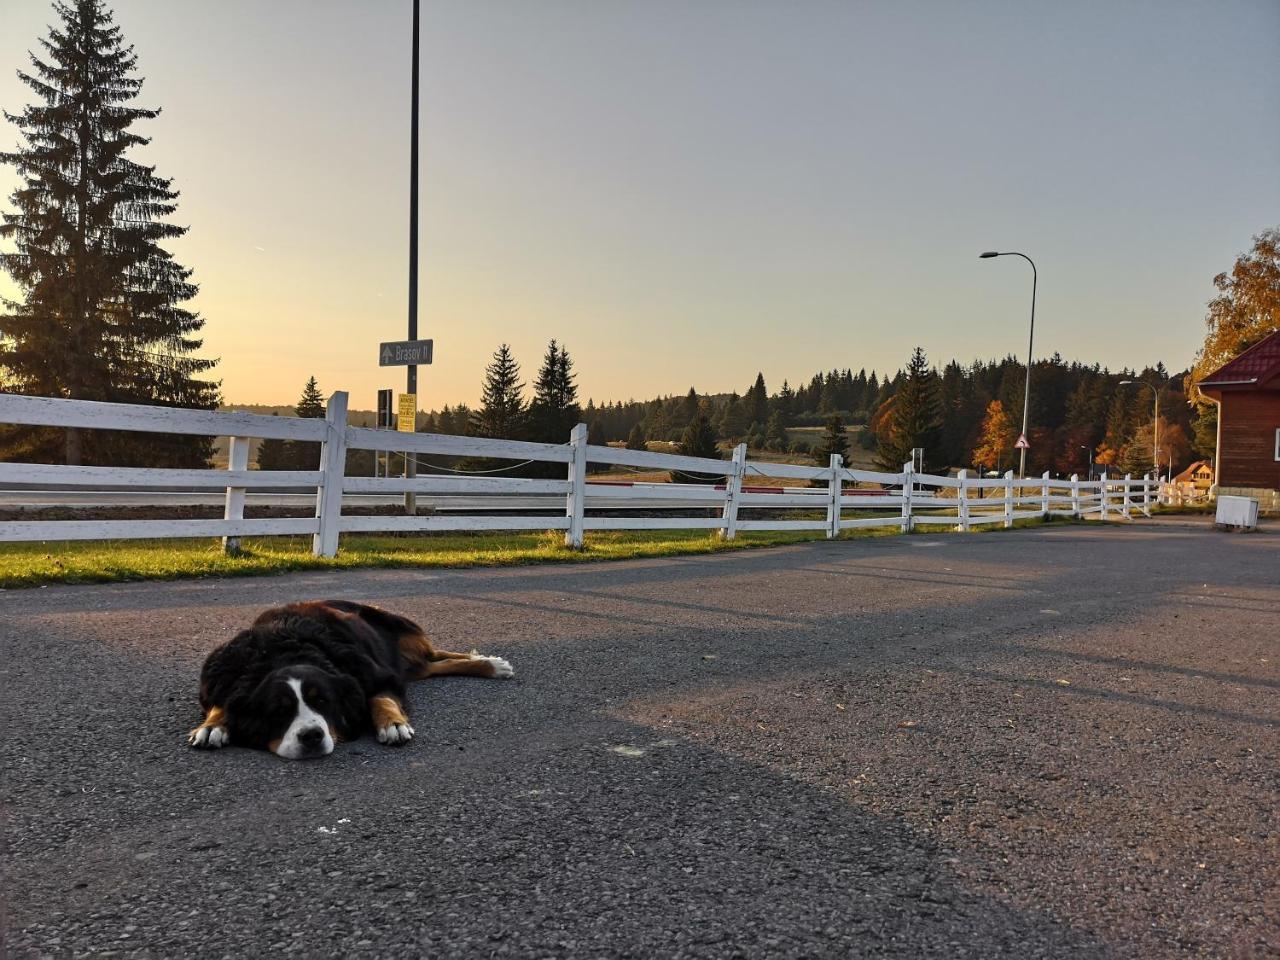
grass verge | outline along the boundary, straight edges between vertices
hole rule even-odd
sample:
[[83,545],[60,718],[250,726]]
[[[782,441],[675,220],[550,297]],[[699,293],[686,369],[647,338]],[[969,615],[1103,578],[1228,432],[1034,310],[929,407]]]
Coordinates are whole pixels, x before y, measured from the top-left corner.
[[[425,534],[406,536],[344,536],[336,559],[313,557],[309,537],[244,538],[240,554],[224,555],[219,541],[204,539],[25,543],[0,544],[0,589],[29,588],[49,585],[215,577],[266,576],[298,571],[364,568],[458,568],[511,566],[541,563],[579,563],[704,554],[777,546],[826,539],[821,531],[740,532],[734,541],[724,541],[713,530],[588,532],[581,552],[564,547],[562,532]],[[841,540],[900,535],[896,527],[847,530]],[[932,526],[916,533],[938,534],[950,532],[946,527]],[[1042,525],[1042,520],[1018,520],[1015,527]],[[987,532],[1002,528],[994,524],[973,532]]]
[[35,587],[56,583],[92,583],[208,577],[262,576],[298,571],[361,568],[454,568],[507,566],[549,562],[572,563],[700,554],[756,548],[822,539],[822,532],[744,532],[731,542],[706,531],[589,532],[581,552],[564,547],[562,532],[470,534],[427,534],[416,536],[344,536],[338,557],[330,559],[311,556],[310,537],[245,538],[239,555],[224,555],[219,542],[205,539],[0,544],[0,589]]

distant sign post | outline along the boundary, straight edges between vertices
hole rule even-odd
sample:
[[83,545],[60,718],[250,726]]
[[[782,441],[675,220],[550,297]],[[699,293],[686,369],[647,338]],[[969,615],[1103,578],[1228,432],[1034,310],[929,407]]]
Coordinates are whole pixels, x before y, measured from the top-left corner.
[[1015,444],[1015,448],[1021,450],[1029,449],[1030,446],[1024,434],[1021,434],[1018,438]]
[[379,351],[379,362],[381,367],[394,366],[407,366],[428,365],[432,363],[433,347],[433,339],[388,342],[381,343]]
[[397,430],[403,432],[416,432],[417,398],[416,394],[403,393],[398,395],[398,419]]

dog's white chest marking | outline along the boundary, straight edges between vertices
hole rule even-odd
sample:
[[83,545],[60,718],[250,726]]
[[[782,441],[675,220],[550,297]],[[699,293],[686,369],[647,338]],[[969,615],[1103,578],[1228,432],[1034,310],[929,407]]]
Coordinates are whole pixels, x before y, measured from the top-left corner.
[[[307,704],[302,691],[302,680],[290,677],[286,682],[297,698],[297,713],[282,738],[276,755],[290,759],[303,759],[309,757],[326,755],[332,752],[334,745],[327,721]],[[322,736],[318,742],[314,739],[316,730],[322,731]]]

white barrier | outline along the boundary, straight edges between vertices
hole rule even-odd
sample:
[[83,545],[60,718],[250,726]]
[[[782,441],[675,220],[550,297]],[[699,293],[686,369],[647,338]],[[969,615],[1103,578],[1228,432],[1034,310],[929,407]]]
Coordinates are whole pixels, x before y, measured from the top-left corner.
[[[1062,516],[1130,519],[1138,508],[1149,517],[1159,483],[1148,478],[1052,479],[1047,473],[1035,478],[973,478],[965,470],[955,477],[917,473],[909,463],[898,473],[849,469],[834,455],[827,467],[749,461],[746,444],[739,444],[728,461],[588,445],[586,425],[578,425],[565,445],[416,433],[395,433],[347,426],[347,394],[339,391],[330,398],[324,420],[29,397],[0,393],[0,423],[231,437],[228,470],[91,467],[0,462],[0,486],[50,486],[95,489],[121,485],[135,491],[176,486],[227,491],[223,519],[0,521],[0,541],[87,540],[220,536],[229,550],[244,536],[311,534],[316,555],[335,556],[342,534],[397,531],[564,530],[566,545],[580,547],[587,530],[712,529],[731,540],[740,531],[824,531],[829,539],[852,529],[946,526],[966,531],[996,522],[1008,527],[1018,520]],[[344,473],[347,450],[384,450],[390,446],[407,454],[553,463],[564,469],[566,480],[485,476],[347,477]],[[496,516],[355,516],[342,514],[343,494],[404,494],[500,494],[542,497],[549,506]],[[249,438],[271,438],[320,443],[320,469],[313,471],[263,471],[247,469]],[[244,518],[245,491],[299,487],[316,490],[315,517],[296,519]],[[587,463],[723,477],[722,484],[589,482]],[[646,512],[709,510],[719,516],[590,516],[587,512],[588,497],[594,509],[624,511],[642,501]],[[811,486],[760,487],[759,479],[808,480]],[[768,516],[742,515],[743,511],[771,511]]]

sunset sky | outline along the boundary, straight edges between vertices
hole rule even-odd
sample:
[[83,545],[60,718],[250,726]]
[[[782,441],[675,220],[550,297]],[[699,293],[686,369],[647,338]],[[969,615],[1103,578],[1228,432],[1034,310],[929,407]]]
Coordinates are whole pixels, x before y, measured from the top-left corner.
[[[1040,267],[1036,352],[1137,368],[1162,358],[1172,369],[1187,365],[1200,342],[1212,278],[1280,217],[1280,5],[1275,0],[1122,2],[589,2],[585,0],[434,1],[423,3],[421,333],[435,339],[436,364],[421,373],[421,407],[477,400],[483,367],[500,341],[510,341],[530,380],[549,337],[565,341],[576,361],[583,400],[645,398],[662,393],[743,391],[761,369],[772,389],[830,367],[897,369],[917,343],[936,361],[1025,353],[1031,275],[1020,259],[977,260],[982,249],[1024,250]],[[376,367],[377,341],[405,337],[410,0],[115,0],[112,6],[147,80],[141,102],[164,113],[139,129],[155,141],[137,155],[183,191],[178,220],[192,229],[173,249],[202,286],[197,302],[228,402],[293,403],[309,374],[368,409],[379,386],[403,388],[403,371]],[[14,75],[53,17],[48,0],[4,0],[0,18],[0,106],[17,113],[30,96]],[[0,167],[0,205],[17,181]],[[2,125],[0,145],[16,144],[16,127]]]

